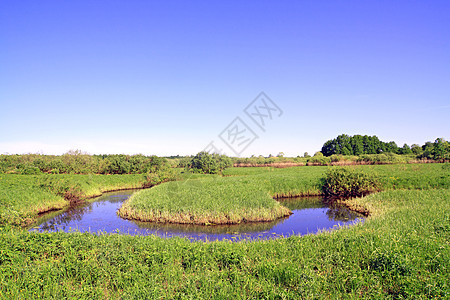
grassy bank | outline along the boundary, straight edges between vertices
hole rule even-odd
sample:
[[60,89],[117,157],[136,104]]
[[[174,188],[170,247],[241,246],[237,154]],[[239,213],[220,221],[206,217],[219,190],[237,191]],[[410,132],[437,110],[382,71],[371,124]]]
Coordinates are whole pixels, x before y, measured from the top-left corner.
[[356,200],[359,205],[365,205],[374,212],[364,224],[320,234],[267,241],[233,243],[229,242],[193,243],[179,238],[169,239],[120,235],[96,235],[73,233],[59,233],[39,234],[6,229],[0,230],[0,298],[106,298],[110,299],[127,298],[209,298],[259,299],[263,298],[310,299],[385,298],[448,299],[450,295],[450,213],[450,191],[445,189],[432,190],[386,191]]
[[48,211],[60,209],[70,204],[70,201],[77,201],[101,195],[103,192],[124,189],[139,188],[145,185],[148,179],[143,175],[26,175],[0,174],[0,225],[6,225],[25,226],[31,223],[37,218],[38,214]]
[[235,224],[243,222],[270,221],[291,214],[290,210],[282,206],[270,197],[269,193],[255,184],[249,185],[247,178],[236,177],[232,178],[208,177],[184,182],[171,182],[160,185],[148,190],[144,190],[136,193],[126,201],[119,211],[119,215],[125,218],[145,221],[192,224]]

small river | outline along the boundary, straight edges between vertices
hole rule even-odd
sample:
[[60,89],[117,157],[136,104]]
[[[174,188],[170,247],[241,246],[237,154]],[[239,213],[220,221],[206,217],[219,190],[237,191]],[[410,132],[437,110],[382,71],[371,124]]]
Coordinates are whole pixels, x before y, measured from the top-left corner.
[[116,213],[124,201],[130,197],[134,190],[123,191],[106,193],[99,197],[84,204],[68,208],[62,211],[52,212],[39,217],[38,222],[29,230],[43,232],[53,232],[58,231],[71,232],[75,231],[97,233],[115,233],[137,235],[156,235],[162,237],[183,237],[193,240],[211,241],[216,240],[228,240],[235,241],[242,240],[265,239],[317,233],[323,230],[329,230],[340,226],[351,225],[364,220],[363,216],[340,206],[329,207],[324,204],[321,197],[294,198],[278,200],[293,212],[291,216],[270,222],[247,223],[235,225],[202,226],[198,225],[168,224],[150,223],[126,220],[119,217]]

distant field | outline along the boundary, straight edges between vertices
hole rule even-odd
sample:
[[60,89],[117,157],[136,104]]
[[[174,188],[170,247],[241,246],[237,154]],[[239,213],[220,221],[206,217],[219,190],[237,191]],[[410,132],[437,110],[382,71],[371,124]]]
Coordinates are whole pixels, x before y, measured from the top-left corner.
[[[372,172],[377,174],[383,185],[383,189],[417,189],[450,188],[450,164],[404,164],[382,165],[369,165],[353,166],[349,167],[363,170],[370,173]],[[320,166],[307,166],[305,167],[298,167],[279,169],[281,168],[261,167],[231,168],[224,170],[224,176],[260,175],[263,178],[272,178],[273,182],[277,182],[272,189],[273,193],[286,192],[291,188],[305,191],[310,190],[320,191],[320,180],[327,169],[334,167]],[[302,190],[292,184],[286,184],[292,181],[298,182],[300,181],[304,184]],[[278,182],[277,178],[284,178],[286,183],[283,187],[277,187]]]

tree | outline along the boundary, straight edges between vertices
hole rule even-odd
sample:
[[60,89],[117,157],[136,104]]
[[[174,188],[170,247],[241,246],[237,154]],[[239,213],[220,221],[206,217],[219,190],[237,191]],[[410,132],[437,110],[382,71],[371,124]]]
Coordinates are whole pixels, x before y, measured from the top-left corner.
[[449,144],[445,139],[441,138],[437,138],[434,143],[433,146],[433,148],[431,152],[432,155],[434,160],[441,160],[448,159],[450,150],[449,148]]
[[423,152],[422,157],[423,158],[427,158],[432,159],[433,157],[433,151],[434,147],[433,143],[432,143],[428,141],[422,147]]
[[393,141],[389,141],[391,142],[385,144],[386,148],[385,146],[385,152],[398,153],[398,148],[397,144]]
[[321,152],[326,156],[330,156],[334,154],[351,155],[374,154],[385,152],[390,152],[397,153],[399,147],[393,142],[385,143],[379,140],[377,136],[359,135],[349,136],[345,134],[341,134],[334,139],[326,141],[322,147]]
[[411,154],[412,152],[411,148],[405,143],[402,148],[399,148],[399,154]]
[[423,153],[423,151],[421,147],[417,144],[413,144],[411,147],[412,154],[413,152],[415,155],[419,155]]
[[208,174],[216,174],[222,171],[226,168],[232,166],[232,159],[224,155],[214,154],[210,154],[204,151],[199,153],[195,156],[194,156],[188,166],[188,168],[192,169],[194,172],[198,172]]
[[303,158],[304,156],[304,158],[308,158],[311,156],[307,153],[309,152],[304,152]]

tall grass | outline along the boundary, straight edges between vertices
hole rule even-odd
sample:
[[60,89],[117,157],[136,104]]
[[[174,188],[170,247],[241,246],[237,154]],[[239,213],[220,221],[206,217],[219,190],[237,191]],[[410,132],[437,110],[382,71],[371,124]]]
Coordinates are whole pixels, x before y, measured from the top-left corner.
[[171,182],[160,185],[148,190],[144,190],[136,193],[125,202],[119,211],[119,215],[125,218],[147,221],[196,224],[234,224],[249,221],[270,221],[290,214],[290,211],[271,198],[268,192],[253,184],[249,186],[247,178],[227,178],[213,177],[187,181],[183,183],[177,182]]

